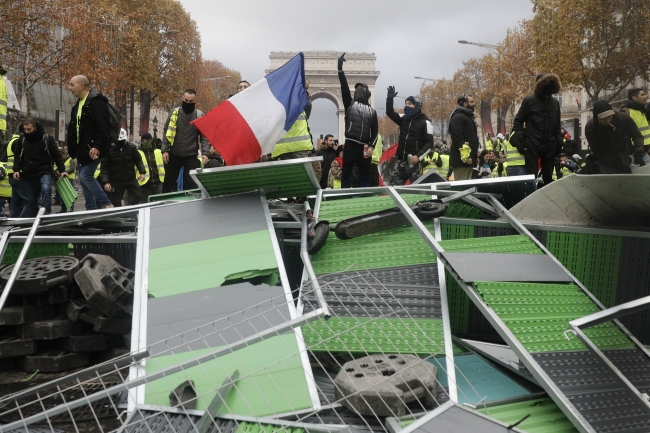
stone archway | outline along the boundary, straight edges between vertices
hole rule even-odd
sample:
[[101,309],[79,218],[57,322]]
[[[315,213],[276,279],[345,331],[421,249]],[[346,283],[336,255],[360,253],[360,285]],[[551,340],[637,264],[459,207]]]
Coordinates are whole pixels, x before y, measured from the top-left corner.
[[[337,61],[342,52],[334,51],[304,51],[305,63],[305,77],[310,80],[310,87],[309,91],[313,100],[324,98],[333,102],[337,106],[338,120],[338,138],[343,144],[345,126],[344,111],[337,71]],[[374,108],[375,94],[375,84],[380,72],[375,70],[376,56],[372,53],[346,53],[344,67],[351,94],[356,83],[363,82],[367,84],[372,94],[370,103]],[[277,69],[299,53],[295,52],[271,52],[270,57],[270,67],[265,73],[269,73]]]

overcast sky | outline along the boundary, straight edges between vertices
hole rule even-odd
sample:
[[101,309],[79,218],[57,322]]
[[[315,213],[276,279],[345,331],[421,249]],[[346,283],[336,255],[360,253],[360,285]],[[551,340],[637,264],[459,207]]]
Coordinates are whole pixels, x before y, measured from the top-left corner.
[[[376,0],[236,0],[179,0],[197,23],[202,39],[203,58],[219,60],[227,66],[240,71],[243,77],[252,83],[262,78],[265,70],[270,66],[269,54],[273,51],[333,50],[343,52],[373,52],[377,56],[376,69],[381,72],[377,81],[376,108],[385,107],[386,86],[394,85],[401,97],[418,93],[421,82],[412,77],[450,78],[466,59],[480,56],[487,52],[484,48],[458,44],[458,40],[496,44],[504,38],[507,29],[516,26],[519,21],[532,17],[532,2],[528,0],[406,0],[398,1]],[[336,108],[332,102],[321,99],[315,101],[310,126],[314,138],[325,133],[337,134]]]

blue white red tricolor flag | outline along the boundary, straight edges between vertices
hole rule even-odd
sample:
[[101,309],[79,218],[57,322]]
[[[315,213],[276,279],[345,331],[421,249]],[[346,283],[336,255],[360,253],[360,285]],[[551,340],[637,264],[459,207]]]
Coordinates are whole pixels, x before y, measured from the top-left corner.
[[305,87],[304,60],[303,53],[300,53],[287,63],[247,89],[235,95],[212,110],[203,117],[196,119],[193,123],[219,153],[229,166],[257,162],[261,156],[272,152],[277,141],[287,133],[307,105],[308,97]]

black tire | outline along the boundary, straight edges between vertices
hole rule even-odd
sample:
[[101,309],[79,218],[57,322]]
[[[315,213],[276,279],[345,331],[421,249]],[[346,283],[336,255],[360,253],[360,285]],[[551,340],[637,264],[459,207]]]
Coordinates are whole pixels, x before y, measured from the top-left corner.
[[313,237],[308,238],[307,243],[307,251],[309,255],[313,255],[319,252],[321,248],[325,245],[330,232],[329,225],[328,221],[319,221],[313,228],[314,233]]
[[430,220],[444,215],[446,211],[447,207],[445,204],[439,202],[429,201],[417,203],[414,210],[416,215],[421,220]]

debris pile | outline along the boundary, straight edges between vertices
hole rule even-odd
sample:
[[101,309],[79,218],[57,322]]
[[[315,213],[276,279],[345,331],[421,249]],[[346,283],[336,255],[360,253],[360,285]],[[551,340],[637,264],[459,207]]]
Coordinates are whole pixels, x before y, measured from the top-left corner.
[[[133,302],[134,272],[122,266],[109,256],[89,254],[80,262],[77,258],[65,256],[36,258],[24,262],[11,288],[5,306],[0,313],[0,371],[8,370],[17,366],[29,373],[57,373],[105,361],[129,352],[129,346]],[[15,266],[11,265],[0,270],[0,284],[5,287]]]

